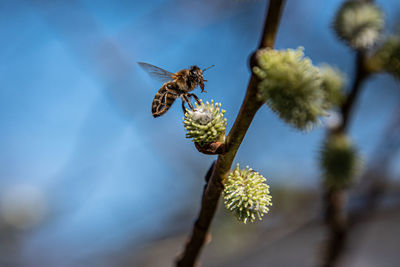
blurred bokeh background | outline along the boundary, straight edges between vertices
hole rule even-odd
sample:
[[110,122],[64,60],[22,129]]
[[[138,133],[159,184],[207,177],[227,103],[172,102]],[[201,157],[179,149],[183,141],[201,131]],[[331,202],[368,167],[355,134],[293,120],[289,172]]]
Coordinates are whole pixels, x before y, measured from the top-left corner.
[[[193,144],[185,138],[180,103],[175,104],[165,116],[154,119],[150,111],[151,100],[162,84],[151,79],[135,63],[142,60],[173,72],[195,64],[203,68],[213,64],[217,66],[205,73],[207,93],[197,92],[202,99],[222,102],[230,128],[239,110],[250,74],[247,63],[248,57],[257,45],[265,14],[266,1],[256,0],[154,0],[150,1],[28,0],[0,0],[0,266],[171,266],[174,258],[181,250],[199,209],[205,173],[215,157],[198,153]],[[213,241],[204,251],[202,259],[205,266],[310,266],[317,261],[324,232],[321,222],[321,194],[318,161],[318,154],[325,131],[324,124],[310,133],[301,133],[284,124],[265,106],[257,115],[240,149],[235,162],[250,166],[268,178],[275,206],[262,222],[243,226],[221,206],[212,227]],[[343,266],[398,266],[400,203],[400,92],[398,81],[387,75],[378,75],[369,79],[357,104],[350,132],[364,158],[365,170],[362,182],[352,192],[350,210],[368,211],[352,234],[350,246],[342,261]],[[316,64],[329,63],[347,73],[351,83],[355,54],[334,36],[330,24],[341,1],[289,0],[286,4],[276,44],[276,48],[294,48],[304,46],[306,55]],[[398,0],[376,1],[386,14],[386,34],[398,30],[400,4]]]

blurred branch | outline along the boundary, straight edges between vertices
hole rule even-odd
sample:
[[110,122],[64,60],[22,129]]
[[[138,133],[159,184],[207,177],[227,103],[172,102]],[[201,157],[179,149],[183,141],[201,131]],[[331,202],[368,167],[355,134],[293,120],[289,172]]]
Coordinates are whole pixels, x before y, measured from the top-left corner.
[[[327,267],[332,267],[336,265],[340,256],[346,247],[349,229],[354,226],[355,222],[358,221],[367,214],[369,209],[376,207],[377,204],[384,191],[383,182],[375,178],[366,195],[366,205],[360,211],[357,216],[353,216],[351,222],[346,210],[348,195],[348,188],[333,188],[325,187],[325,218],[329,228],[330,233],[326,253],[324,256],[322,266]],[[345,134],[348,130],[352,113],[358,97],[361,91],[361,87],[364,81],[371,75],[374,70],[368,63],[367,53],[364,51],[358,51],[356,58],[356,65],[355,78],[352,87],[343,104],[340,110],[342,117],[342,122],[337,128],[332,130],[328,133],[328,137],[335,134]],[[377,177],[377,173],[372,172],[371,175]],[[364,0],[364,2],[375,2],[372,0]]]
[[390,166],[396,158],[396,154],[400,151],[400,102],[399,102],[393,117],[385,131],[373,154],[375,156],[361,180],[363,188],[361,188],[360,198],[364,199],[361,203],[363,204],[358,210],[349,216],[349,227],[353,228],[354,227],[367,219],[372,215],[379,205],[382,198],[391,190],[397,188],[389,183],[390,170]]
[[339,133],[346,133],[348,129],[349,122],[351,118],[353,109],[356,101],[358,97],[361,90],[361,86],[363,82],[369,74],[365,67],[365,56],[363,52],[358,52],[356,58],[356,76],[352,86],[352,88],[340,110],[342,118],[342,122],[335,131]]
[[[232,128],[226,139],[225,154],[219,155],[209,179],[207,183],[203,194],[201,208],[199,216],[195,223],[191,237],[185,248],[184,252],[177,262],[177,266],[194,266],[197,259],[204,244],[209,227],[214,216],[223,187],[222,181],[227,175],[230,169],[235,156],[256,113],[263,103],[256,98],[257,78],[252,74],[248,85],[246,95],[243,101],[241,108]],[[271,0],[269,4],[261,40],[258,48],[273,48],[274,42],[285,0]],[[254,53],[250,61],[250,67],[252,68],[254,64]]]
[[[328,186],[325,186],[325,194],[324,198],[325,204],[325,219],[329,229],[329,238],[327,242],[327,246],[322,265],[324,267],[334,267],[340,255],[345,248],[347,240],[348,230],[348,221],[346,209],[348,194],[347,189],[332,188]],[[328,136],[335,134],[345,134],[348,129],[350,120],[355,104],[360,93],[362,84],[369,74],[365,67],[365,54],[362,52],[358,52],[356,58],[356,75],[352,87],[343,104],[340,110],[342,121],[338,127],[328,132]]]

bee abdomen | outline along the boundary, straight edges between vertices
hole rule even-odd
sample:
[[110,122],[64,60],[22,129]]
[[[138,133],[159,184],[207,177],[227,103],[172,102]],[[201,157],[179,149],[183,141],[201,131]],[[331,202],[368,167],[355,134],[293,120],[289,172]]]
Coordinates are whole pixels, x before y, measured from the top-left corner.
[[152,113],[154,117],[157,117],[162,115],[166,113],[173,103],[177,97],[177,95],[170,92],[167,88],[169,86],[173,86],[173,82],[168,82],[163,85],[156,94],[153,100],[152,105]]

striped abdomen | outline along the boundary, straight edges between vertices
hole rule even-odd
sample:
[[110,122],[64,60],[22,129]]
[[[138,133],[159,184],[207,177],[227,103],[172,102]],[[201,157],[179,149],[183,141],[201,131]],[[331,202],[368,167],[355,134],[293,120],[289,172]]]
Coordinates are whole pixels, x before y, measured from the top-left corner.
[[175,86],[175,83],[171,81],[164,84],[163,85],[156,94],[153,100],[152,105],[152,113],[154,117],[157,117],[162,115],[166,113],[173,103],[178,96],[178,94],[177,94],[172,91]]

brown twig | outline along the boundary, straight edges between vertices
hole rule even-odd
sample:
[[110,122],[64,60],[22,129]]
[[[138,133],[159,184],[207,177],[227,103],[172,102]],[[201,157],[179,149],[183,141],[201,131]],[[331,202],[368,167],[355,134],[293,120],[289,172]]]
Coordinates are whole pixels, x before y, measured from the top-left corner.
[[[325,205],[325,219],[329,229],[329,235],[327,245],[322,264],[323,267],[331,267],[335,266],[340,256],[344,250],[347,242],[348,230],[348,221],[346,209],[348,194],[347,189],[329,188],[328,186],[325,190],[325,195],[324,199]],[[362,52],[358,52],[356,58],[356,75],[351,89],[345,101],[341,107],[340,112],[342,117],[342,121],[338,127],[328,132],[328,136],[335,134],[344,134],[347,132],[352,113],[357,99],[361,90],[361,86],[364,80],[368,77],[369,73],[365,66],[365,54]]]
[[[349,211],[350,213],[346,217],[345,210],[345,203],[337,204],[336,207],[329,207],[333,210],[326,213],[335,214],[336,220],[341,216],[337,215],[340,213],[342,218],[342,228],[337,226],[341,223],[335,222],[338,229],[338,237],[334,239],[331,239],[331,248],[335,248],[330,255],[333,259],[338,258],[344,249],[349,232],[359,224],[367,220],[372,216],[378,207],[380,201],[383,197],[389,186],[388,179],[388,169],[400,147],[399,145],[394,145],[398,139],[397,133],[400,128],[400,116],[395,116],[393,121],[386,130],[381,142],[379,142],[377,150],[372,154],[376,155],[375,161],[370,168],[366,170],[366,173],[361,181],[364,186],[367,185],[360,197],[362,200],[363,205],[355,211]],[[344,191],[339,194],[346,198],[347,192]],[[395,114],[400,114],[400,105]],[[333,193],[326,195],[332,195]]]
[[[325,199],[326,214],[326,219],[330,232],[327,250],[322,266],[325,267],[331,267],[335,266],[340,256],[345,249],[347,241],[349,224],[346,209],[348,194],[347,190],[343,189],[330,189],[326,188]],[[356,76],[350,92],[340,110],[342,118],[342,122],[337,128],[332,130],[329,134],[346,133],[348,129],[353,109],[360,92],[362,84],[374,70],[371,67],[367,62],[365,52],[357,52],[356,61]],[[372,0],[363,0],[366,2],[375,2]]]
[[[222,182],[230,170],[235,156],[256,113],[263,103],[256,99],[257,79],[253,74],[248,85],[246,94],[238,115],[231,130],[226,138],[224,150],[225,154],[219,155],[213,171],[203,193],[201,208],[199,216],[195,223],[190,239],[186,245],[184,252],[177,261],[177,266],[182,267],[194,266],[195,263],[205,242],[208,230],[215,213],[219,199],[223,190],[223,186]],[[274,42],[285,0],[270,0],[261,40],[258,48],[273,48]],[[251,60],[250,67],[253,67],[254,60]]]
[[364,80],[368,77],[369,73],[365,66],[365,54],[362,52],[358,52],[356,58],[356,76],[352,86],[351,90],[342,106],[340,110],[342,118],[342,123],[333,131],[339,133],[346,133],[348,129],[349,122],[351,118],[353,107],[354,109],[355,102],[359,95],[361,86]]

